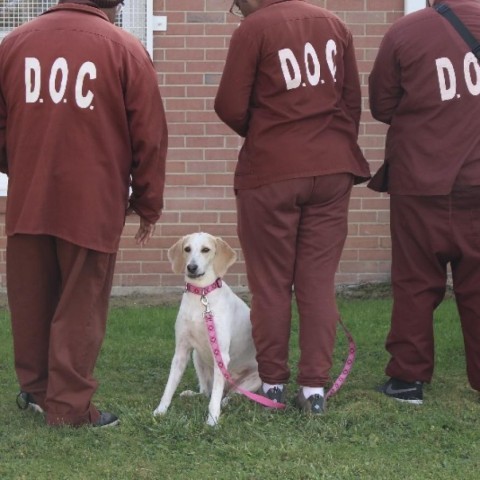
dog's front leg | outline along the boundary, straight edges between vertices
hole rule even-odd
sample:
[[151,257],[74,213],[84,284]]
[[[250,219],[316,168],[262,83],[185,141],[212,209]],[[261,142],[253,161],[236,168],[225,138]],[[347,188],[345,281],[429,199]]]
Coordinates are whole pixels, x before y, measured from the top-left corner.
[[[213,384],[211,396],[209,404],[209,411],[207,421],[206,423],[211,426],[215,426],[218,422],[220,416],[221,406],[222,399],[225,388],[225,379],[220,369],[215,362],[214,369]],[[226,369],[228,369],[228,365],[230,359],[228,354],[223,354],[223,361]]]
[[169,376],[163,395],[159,404],[153,413],[156,416],[161,415],[166,413],[171,402],[173,395],[177,388],[183,374],[188,363],[191,351],[191,347],[185,342],[181,342],[177,344],[173,359],[172,360],[170,372]]

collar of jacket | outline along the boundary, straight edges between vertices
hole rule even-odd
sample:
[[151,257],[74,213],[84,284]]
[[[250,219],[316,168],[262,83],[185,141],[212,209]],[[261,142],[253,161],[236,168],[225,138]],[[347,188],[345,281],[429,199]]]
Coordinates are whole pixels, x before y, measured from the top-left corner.
[[109,21],[107,15],[92,2],[88,0],[78,0],[72,1],[64,0],[60,0],[60,3],[57,5],[52,7],[43,13],[42,15],[48,14],[57,11],[66,11],[66,10],[82,12],[95,15]]

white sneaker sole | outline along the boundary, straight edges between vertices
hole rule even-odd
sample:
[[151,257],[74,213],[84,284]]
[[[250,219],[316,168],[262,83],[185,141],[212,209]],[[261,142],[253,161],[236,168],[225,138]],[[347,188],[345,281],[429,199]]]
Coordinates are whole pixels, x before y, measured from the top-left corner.
[[44,412],[44,410],[38,405],[37,404],[29,403],[27,407],[27,410],[31,411],[35,413],[43,414]]
[[401,399],[393,397],[389,397],[392,398],[398,402],[411,404],[414,405],[421,405],[423,404],[423,400],[415,399],[417,400],[411,400]]

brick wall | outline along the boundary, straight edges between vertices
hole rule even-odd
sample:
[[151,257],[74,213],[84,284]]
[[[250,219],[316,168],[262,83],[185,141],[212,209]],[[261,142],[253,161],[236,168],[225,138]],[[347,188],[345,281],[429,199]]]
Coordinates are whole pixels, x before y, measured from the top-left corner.
[[[164,213],[157,227],[156,235],[146,248],[138,249],[132,239],[138,225],[138,218],[128,218],[120,248],[115,278],[115,293],[134,291],[156,292],[178,286],[182,278],[171,273],[165,250],[181,236],[196,231],[205,231],[221,236],[237,249],[240,259],[229,272],[227,280],[233,287],[242,287],[247,284],[236,232],[235,203],[231,184],[241,140],[220,122],[213,111],[213,101],[224,64],[229,38],[238,20],[228,13],[232,0],[154,0],[154,14],[168,17],[168,31],[154,34],[154,58],[169,123],[170,139]],[[334,12],[347,23],[353,32],[364,97],[364,110],[360,132],[360,143],[374,173],[382,161],[385,127],[372,120],[368,110],[367,79],[381,38],[392,21],[403,14],[403,0],[309,0]],[[390,256],[388,222],[388,197],[370,191],[363,186],[355,186],[351,200],[348,237],[337,276],[337,284],[356,284],[361,282],[382,281],[389,279]],[[1,270],[1,286],[5,286],[4,269],[4,254],[2,249]],[[0,249],[5,247],[1,238]]]

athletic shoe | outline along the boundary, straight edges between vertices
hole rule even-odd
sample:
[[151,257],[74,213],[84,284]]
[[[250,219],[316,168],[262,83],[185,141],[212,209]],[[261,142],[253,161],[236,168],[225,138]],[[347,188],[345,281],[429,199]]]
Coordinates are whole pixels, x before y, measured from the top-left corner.
[[391,377],[386,383],[378,388],[378,391],[398,401],[416,405],[420,405],[423,404],[423,383],[419,381],[411,382],[405,382]]
[[19,391],[21,392],[17,395],[16,402],[18,407],[22,410],[30,410],[37,413],[44,413],[43,409],[37,404],[36,404],[32,395],[23,391]]
[[108,412],[103,412],[99,411],[100,415],[99,419],[93,424],[92,423],[92,427],[97,428],[104,428],[116,426],[120,423],[120,421],[118,417]]
[[[280,403],[284,404],[286,396],[286,386],[284,384],[283,389],[275,386],[271,388],[264,392],[262,385],[256,393],[276,403]],[[264,407],[267,408],[272,408],[270,407]]]
[[325,400],[323,396],[319,394],[314,394],[306,398],[304,395],[302,387],[297,394],[295,398],[295,404],[299,409],[305,413],[310,414],[316,415],[325,413],[326,409],[326,404]]

